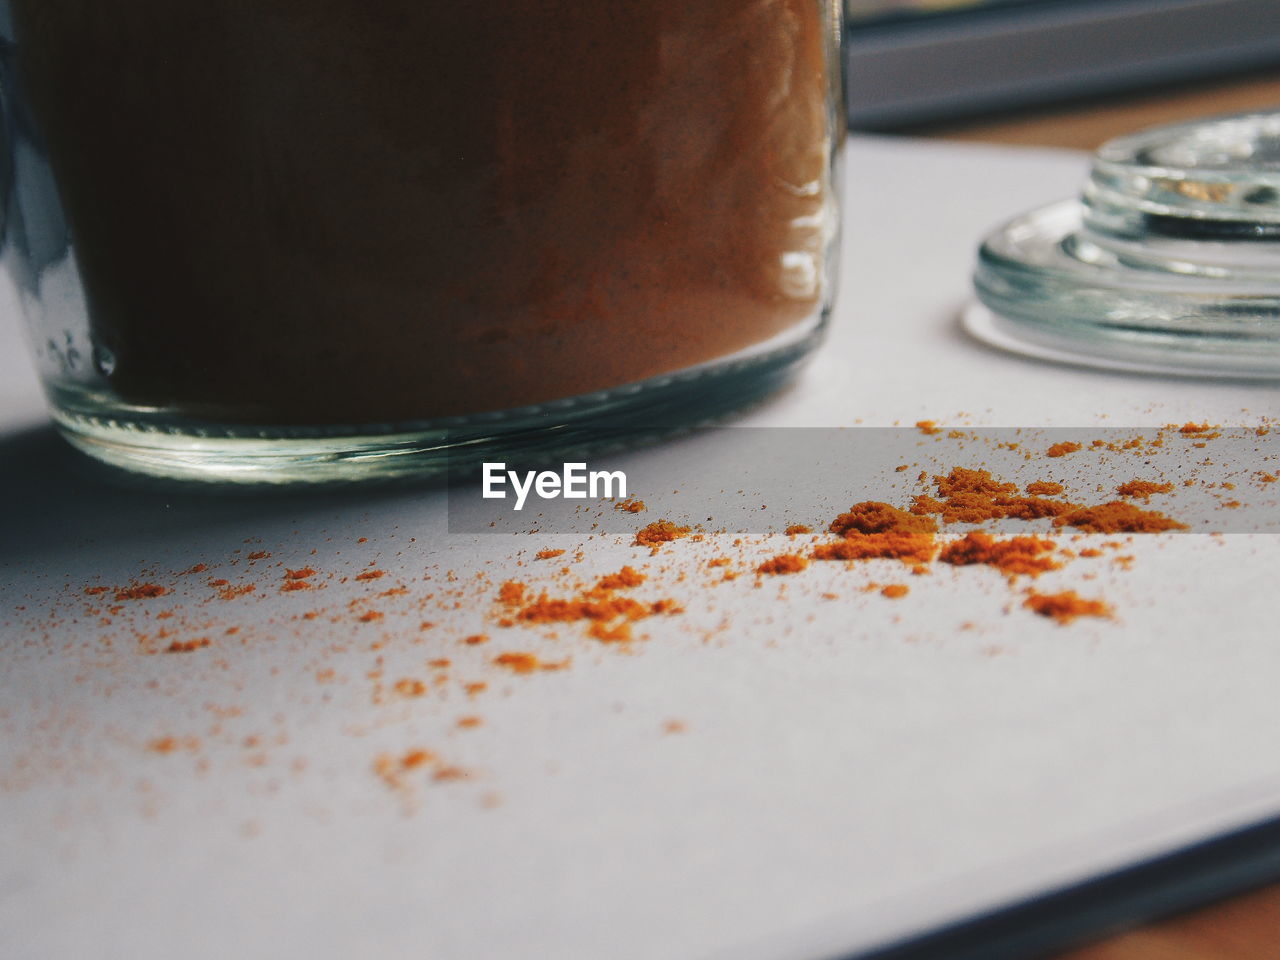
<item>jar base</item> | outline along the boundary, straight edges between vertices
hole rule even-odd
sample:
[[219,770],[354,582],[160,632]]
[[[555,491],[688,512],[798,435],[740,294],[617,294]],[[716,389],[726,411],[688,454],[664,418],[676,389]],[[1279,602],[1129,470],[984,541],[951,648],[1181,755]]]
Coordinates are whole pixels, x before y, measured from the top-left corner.
[[504,411],[413,422],[316,427],[225,425],[187,418],[161,409],[124,406],[116,396],[56,385],[50,391],[51,411],[58,429],[73,446],[102,463],[153,478],[240,485],[333,484],[446,476],[471,472],[486,460],[546,461],[632,447],[737,411],[784,386],[824,337],[827,312],[814,321],[735,355],[690,369],[599,392]]

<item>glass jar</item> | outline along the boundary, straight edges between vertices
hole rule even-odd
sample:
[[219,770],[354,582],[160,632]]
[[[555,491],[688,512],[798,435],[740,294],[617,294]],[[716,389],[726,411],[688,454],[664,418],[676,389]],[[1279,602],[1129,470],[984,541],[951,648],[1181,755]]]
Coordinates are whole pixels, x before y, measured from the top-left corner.
[[77,447],[119,466],[161,475],[222,480],[329,480],[436,470],[462,452],[477,458],[622,428],[645,429],[725,410],[774,388],[818,342],[833,301],[838,234],[837,159],[843,137],[839,0],[513,0],[484,5],[424,0],[220,0],[196,4],[157,0],[0,0],[7,165],[3,258],[19,286],[54,421]]

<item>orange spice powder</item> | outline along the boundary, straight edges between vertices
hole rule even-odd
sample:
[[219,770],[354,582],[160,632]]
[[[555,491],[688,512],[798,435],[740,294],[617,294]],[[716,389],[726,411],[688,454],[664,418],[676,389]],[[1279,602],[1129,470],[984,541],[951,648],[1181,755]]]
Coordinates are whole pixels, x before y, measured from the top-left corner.
[[1081,443],[1068,441],[1053,444],[1046,450],[1045,455],[1052,458],[1059,458],[1078,451],[1083,448]]
[[612,624],[598,620],[593,622],[588,629],[588,636],[604,643],[629,643],[633,637],[632,626],[631,622],[626,620]]
[[645,582],[646,576],[638,572],[629,565],[625,565],[616,573],[599,578],[592,592],[598,592],[637,587]]
[[831,532],[849,537],[864,534],[892,533],[905,534],[935,533],[937,528],[936,523],[928,517],[916,515],[880,501],[866,501],[852,505],[850,510],[837,516],[828,527]]
[[691,532],[691,528],[687,526],[680,526],[668,520],[659,520],[648,525],[637,532],[634,541],[635,546],[649,546],[655,554],[662,544],[670,542],[686,536]]
[[1091,507],[1081,507],[1056,518],[1054,522],[1056,526],[1068,525],[1087,532],[1100,533],[1152,533],[1187,529],[1186,525],[1157,511],[1141,509],[1129,503],[1118,500]]
[[211,646],[211,641],[209,637],[200,637],[194,639],[182,641],[173,641],[165,648],[164,652],[169,653],[185,653],[192,652]]
[[1189,421],[1178,427],[1178,432],[1183,435],[1196,438],[1206,437],[1211,438],[1215,437],[1219,434],[1213,432],[1215,428],[1207,422],[1197,423]]
[[656,615],[679,613],[680,607],[668,598],[646,602],[629,597],[616,595],[616,591],[638,587],[646,581],[646,576],[627,564],[615,573],[603,576],[590,588],[570,597],[552,597],[544,590],[536,598],[528,599],[525,586],[514,581],[505,582],[500,589],[498,599],[511,613],[497,622],[500,627],[511,627],[517,623],[538,624],[588,622],[588,636],[604,642],[622,642],[632,639],[630,623]]
[[1090,617],[1109,618],[1114,614],[1109,605],[1100,600],[1082,598],[1073,590],[1067,590],[1059,593],[1051,594],[1030,593],[1024,601],[1023,606],[1042,616],[1051,618],[1064,625],[1072,622],[1079,617]]
[[982,531],[972,531],[963,538],[945,546],[938,557],[941,562],[957,566],[982,564],[992,566],[1011,576],[1023,574],[1035,577],[1047,571],[1058,569],[1060,565],[1052,556],[1055,545],[1053,541],[1035,536],[1017,536],[1005,539],[998,539]]
[[[1017,495],[1017,485],[994,479],[987,470],[956,467],[947,475],[933,478],[940,499],[926,495],[914,496],[911,512],[918,515],[939,515],[945,523],[977,523],[1006,518],[1032,520],[1059,516],[1075,509],[1077,505],[1066,501],[1049,499],[1036,495]],[[1029,488],[1051,489],[1060,485],[1032,484]]]
[[1120,485],[1116,489],[1117,494],[1124,497],[1137,498],[1147,501],[1154,494],[1163,494],[1172,492],[1174,488],[1173,484],[1168,482],[1156,482],[1134,479]]
[[127,587],[117,589],[115,593],[115,601],[121,601],[156,598],[164,595],[169,592],[167,588],[154,583],[134,583]]
[[511,670],[519,674],[527,674],[537,671],[541,664],[538,656],[525,652],[505,652],[493,658],[494,664]]
[[420,680],[413,678],[404,678],[397,681],[394,685],[394,689],[397,694],[406,697],[420,697],[426,694],[427,690],[426,684]]
[[794,554],[781,554],[767,560],[758,565],[756,569],[756,573],[773,575],[798,573],[808,567],[809,561],[805,557]]
[[400,760],[399,765],[405,769],[414,769],[436,761],[436,755],[430,751],[422,749],[416,749],[406,752]]
[[927,563],[932,561],[937,549],[936,540],[934,534],[919,534],[889,532],[862,535],[835,542],[816,545],[809,556],[815,560],[839,560],[896,559],[906,563]]
[[535,600],[521,608],[517,615],[519,620],[532,623],[574,622],[586,620],[605,620],[621,617],[634,620],[650,616],[654,611],[651,605],[628,597],[600,597],[553,598],[544,592]]
[[504,582],[500,587],[498,599],[500,603],[509,606],[517,605],[523,601],[526,588],[524,583],[518,581],[510,580]]
[[1037,481],[1031,483],[1026,486],[1025,493],[1038,496],[1057,496],[1064,492],[1064,486],[1060,483],[1049,481]]

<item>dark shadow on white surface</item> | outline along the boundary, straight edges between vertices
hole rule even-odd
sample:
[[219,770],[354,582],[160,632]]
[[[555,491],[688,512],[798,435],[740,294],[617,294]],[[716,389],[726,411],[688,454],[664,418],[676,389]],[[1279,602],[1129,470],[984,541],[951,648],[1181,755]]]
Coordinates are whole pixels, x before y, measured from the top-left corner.
[[98,463],[70,447],[51,426],[47,426],[0,436],[0,564],[36,561],[130,540],[170,538],[176,541],[189,540],[198,532],[220,527],[243,528],[256,522],[281,521],[401,499],[420,500],[443,491],[443,483],[426,481],[394,485],[364,485],[357,488],[242,488],[230,485],[185,484],[136,476]]
[[967,920],[912,940],[842,960],[1046,960],[1063,950],[1143,924],[1251,890],[1280,878],[1280,820],[1268,819],[1123,869]]

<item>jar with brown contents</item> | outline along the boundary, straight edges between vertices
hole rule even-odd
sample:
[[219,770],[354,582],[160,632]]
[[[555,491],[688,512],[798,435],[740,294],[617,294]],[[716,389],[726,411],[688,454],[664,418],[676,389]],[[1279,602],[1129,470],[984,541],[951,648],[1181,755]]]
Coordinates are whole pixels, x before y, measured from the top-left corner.
[[[11,229],[6,240],[29,298],[43,367],[60,425],[89,451],[136,467],[122,446],[148,445],[152,470],[221,476],[223,461],[259,462],[287,479],[325,471],[282,466],[321,448],[338,456],[395,447],[405,470],[427,466],[444,422],[456,435],[479,416],[494,437],[562,423],[616,423],[618,416],[753,392],[813,345],[831,301],[837,211],[833,167],[840,140],[838,18],[830,0],[516,0],[476,5],[413,0],[224,0],[196,5],[154,0],[12,0],[14,60],[11,147],[47,161],[59,198],[33,211],[31,177],[18,162],[15,188],[29,218],[65,219],[86,309],[81,321],[47,294],[60,262]],[[206,437],[194,462],[183,436]],[[143,428],[122,437],[109,422]]]

